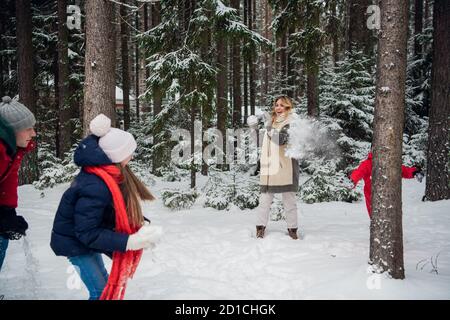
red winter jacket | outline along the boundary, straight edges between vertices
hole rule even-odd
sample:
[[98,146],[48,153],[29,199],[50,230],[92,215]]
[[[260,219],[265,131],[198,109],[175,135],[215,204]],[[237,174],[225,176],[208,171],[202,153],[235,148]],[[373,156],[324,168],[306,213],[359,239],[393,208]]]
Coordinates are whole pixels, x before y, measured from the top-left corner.
[[[370,152],[367,159],[362,162],[361,163],[358,168],[357,168],[351,173],[350,177],[356,187],[358,182],[362,179],[364,180],[364,192],[367,210],[370,218],[371,218],[371,185],[372,163],[372,152]],[[415,167],[407,167],[402,164],[402,178],[410,179],[414,178],[414,172],[418,169]]]
[[24,155],[35,147],[35,141],[30,141],[26,148],[22,148],[18,147],[16,154],[12,157],[7,153],[7,149],[5,144],[0,138],[0,206],[5,206],[11,208],[17,208],[18,202],[18,172]]

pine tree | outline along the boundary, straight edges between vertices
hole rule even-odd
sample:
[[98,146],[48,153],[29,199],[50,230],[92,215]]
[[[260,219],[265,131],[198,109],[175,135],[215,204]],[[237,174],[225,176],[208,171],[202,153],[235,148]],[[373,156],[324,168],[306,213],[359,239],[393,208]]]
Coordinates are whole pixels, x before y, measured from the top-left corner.
[[408,17],[407,12],[408,5],[406,0],[399,1],[387,0],[381,2],[381,27],[378,45],[377,85],[376,92],[374,124],[372,184],[372,215],[370,231],[370,261],[375,272],[386,272],[395,279],[404,279],[403,245],[401,184],[402,138],[404,118],[406,67]]
[[[296,1],[288,1],[284,7],[284,2],[273,1],[271,2],[274,9],[278,13],[272,24],[277,34],[284,36],[290,29],[289,40],[291,49],[295,51],[294,55],[301,58],[305,67],[307,78],[307,105],[308,115],[315,117],[319,116],[318,99],[318,79],[320,60],[319,52],[324,40],[324,32],[321,28],[320,23],[320,15],[323,10],[322,2],[314,0],[298,0]],[[285,82],[281,79],[286,76],[284,73],[279,75],[282,84]],[[282,91],[292,91],[288,89]]]
[[329,67],[330,63],[324,65],[321,75],[320,90],[321,112],[321,118],[329,127],[336,139],[337,144],[341,149],[343,161],[338,168],[342,169],[355,165],[367,156],[368,147],[372,139],[372,129],[375,87],[372,73],[368,71],[373,63],[372,59],[367,57],[360,51],[348,52],[344,59],[337,62],[336,67]]
[[[208,30],[213,30],[212,39],[217,40],[221,37],[239,37],[244,43],[254,43],[255,48],[261,44],[272,45],[269,41],[258,34],[249,30],[240,20],[233,8],[227,7],[220,1],[212,0],[196,1],[194,7],[179,6],[177,1],[161,1],[162,11],[161,24],[146,33],[142,38],[149,60],[149,65],[153,72],[148,79],[148,84],[151,89],[146,93],[153,96],[156,88],[166,93],[167,101],[160,115],[152,120],[152,131],[155,135],[155,140],[164,151],[159,152],[167,155],[165,163],[170,163],[168,155],[171,143],[167,137],[170,136],[166,130],[172,125],[178,125],[184,121],[177,123],[170,118],[172,110],[181,106],[181,113],[185,112],[190,115],[190,125],[187,129],[192,131],[195,120],[204,115],[208,117],[206,106],[211,104],[216,86],[216,69],[213,62],[208,57],[215,52],[205,51],[204,39]],[[194,180],[194,173],[200,163],[191,164],[191,186],[195,185]],[[191,140],[191,147],[193,151],[195,141]],[[215,46],[210,46],[207,50],[211,50]],[[216,29],[219,25],[222,29]],[[190,139],[194,139],[192,133]]]

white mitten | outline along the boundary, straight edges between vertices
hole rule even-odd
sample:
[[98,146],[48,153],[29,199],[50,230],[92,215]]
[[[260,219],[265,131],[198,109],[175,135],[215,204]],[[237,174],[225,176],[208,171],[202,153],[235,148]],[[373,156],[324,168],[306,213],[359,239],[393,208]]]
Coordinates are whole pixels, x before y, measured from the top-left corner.
[[145,236],[149,239],[152,244],[155,244],[159,242],[162,236],[163,232],[163,231],[162,227],[158,226],[155,226],[151,224],[145,226],[146,228],[144,232],[145,232]]
[[249,127],[253,127],[257,126],[258,122],[258,118],[256,116],[252,115],[250,115],[247,119],[247,123]]
[[151,247],[154,243],[155,236],[154,235],[154,227],[146,224],[140,228],[137,232],[129,236],[127,244],[126,250],[136,250],[145,249]]

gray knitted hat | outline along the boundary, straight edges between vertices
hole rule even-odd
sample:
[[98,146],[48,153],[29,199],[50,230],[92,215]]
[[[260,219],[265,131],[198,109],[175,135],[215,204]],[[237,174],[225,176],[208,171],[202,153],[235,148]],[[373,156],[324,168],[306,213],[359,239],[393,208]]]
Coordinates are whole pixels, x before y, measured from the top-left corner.
[[22,104],[15,100],[13,100],[8,96],[4,96],[2,99],[2,103],[0,103],[0,115],[14,130],[16,132],[26,129],[31,128],[35,125],[36,121],[34,116],[32,112],[26,107]]

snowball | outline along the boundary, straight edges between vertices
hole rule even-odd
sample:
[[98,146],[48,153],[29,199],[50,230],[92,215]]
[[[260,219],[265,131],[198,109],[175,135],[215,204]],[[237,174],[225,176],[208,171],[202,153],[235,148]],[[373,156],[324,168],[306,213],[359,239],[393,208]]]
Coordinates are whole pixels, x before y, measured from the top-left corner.
[[252,115],[248,117],[247,119],[247,123],[250,127],[251,126],[257,125],[258,121],[257,117],[253,115]]

